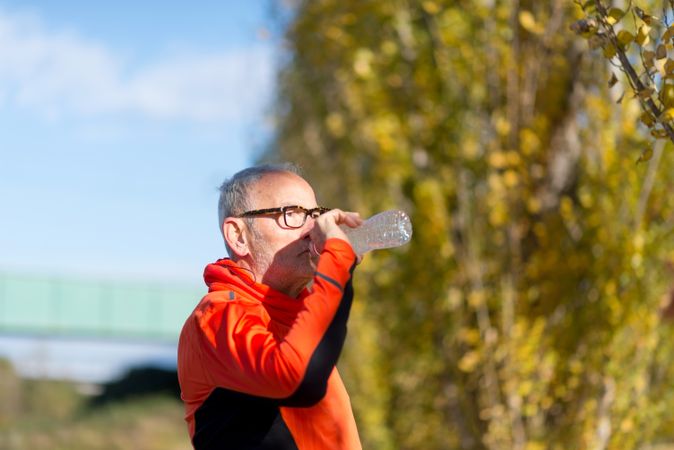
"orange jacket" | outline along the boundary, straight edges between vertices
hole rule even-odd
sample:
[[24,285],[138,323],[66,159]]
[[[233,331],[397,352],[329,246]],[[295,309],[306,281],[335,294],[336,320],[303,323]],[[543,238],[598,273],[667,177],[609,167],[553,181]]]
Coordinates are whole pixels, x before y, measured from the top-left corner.
[[329,239],[320,258],[311,289],[305,289],[296,300],[255,281],[228,258],[207,266],[204,275],[209,291],[186,321],[181,333],[178,350],[178,373],[190,436],[195,449],[248,449],[353,450],[361,447],[348,396],[335,366],[346,335],[346,326],[353,295],[351,276],[355,263],[355,255],[347,242],[337,239]]

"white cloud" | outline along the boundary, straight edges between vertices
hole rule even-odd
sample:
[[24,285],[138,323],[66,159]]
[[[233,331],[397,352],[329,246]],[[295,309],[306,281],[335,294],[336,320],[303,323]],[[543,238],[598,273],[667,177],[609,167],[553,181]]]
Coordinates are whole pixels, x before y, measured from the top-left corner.
[[133,114],[152,119],[174,119],[204,122],[226,120],[247,119],[260,112],[270,98],[274,80],[273,49],[261,46],[231,50],[209,54],[181,54],[140,66],[133,66],[104,45],[91,42],[73,32],[51,30],[35,15],[9,13],[0,9],[0,107],[21,107],[49,117],[73,115],[112,114]]

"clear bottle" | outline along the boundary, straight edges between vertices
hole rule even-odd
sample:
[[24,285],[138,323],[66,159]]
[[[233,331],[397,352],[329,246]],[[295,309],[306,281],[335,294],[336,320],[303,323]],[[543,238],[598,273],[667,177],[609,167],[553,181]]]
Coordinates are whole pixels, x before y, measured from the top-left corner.
[[362,225],[356,228],[351,228],[347,226],[342,226],[342,228],[347,235],[356,254],[361,255],[371,250],[391,248],[400,246],[410,242],[412,235],[412,225],[408,216],[404,211],[398,210],[389,210],[377,214],[364,221]]

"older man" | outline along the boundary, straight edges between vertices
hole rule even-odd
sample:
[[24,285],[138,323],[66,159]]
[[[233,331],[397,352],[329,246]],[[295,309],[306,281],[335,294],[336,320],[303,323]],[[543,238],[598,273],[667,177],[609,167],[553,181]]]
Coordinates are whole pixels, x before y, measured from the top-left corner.
[[318,207],[313,189],[291,165],[267,166],[244,169],[222,185],[219,207],[219,222],[229,256],[205,267],[204,277],[209,290],[187,320],[181,333],[178,351],[178,373],[190,436],[195,449],[360,449],[361,445],[347,393],[335,367],[346,335],[346,325],[353,295],[351,277],[357,259],[340,225],[355,227],[363,223],[358,214]]

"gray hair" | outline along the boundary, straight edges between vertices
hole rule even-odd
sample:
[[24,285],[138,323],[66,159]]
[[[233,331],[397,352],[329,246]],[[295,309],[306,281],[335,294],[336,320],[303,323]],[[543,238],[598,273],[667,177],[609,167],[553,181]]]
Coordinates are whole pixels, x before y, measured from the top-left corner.
[[[219,189],[220,193],[218,208],[218,216],[220,230],[222,234],[224,221],[227,217],[237,216],[250,209],[250,200],[248,196],[249,189],[262,178],[268,174],[283,173],[291,173],[301,176],[301,172],[298,166],[292,163],[281,163],[277,164],[267,164],[250,167],[238,172],[228,179],[223,182]],[[232,256],[233,254],[225,242],[229,255]]]

